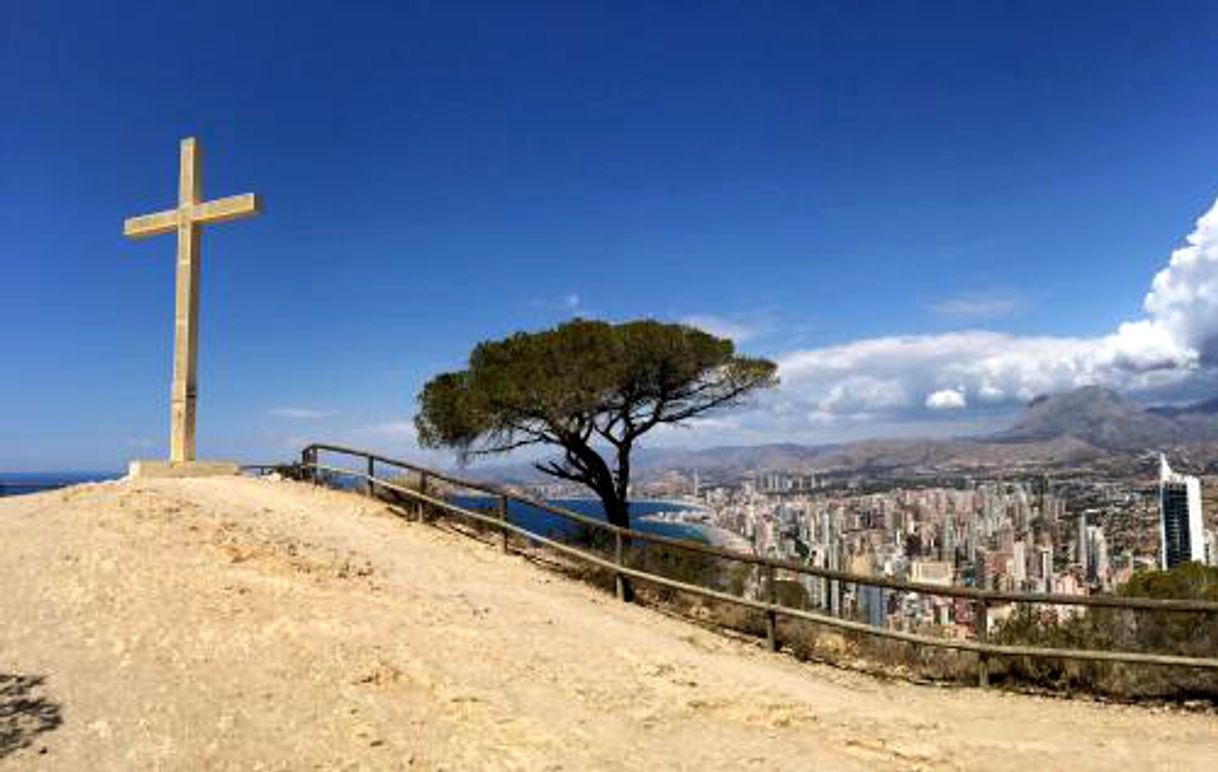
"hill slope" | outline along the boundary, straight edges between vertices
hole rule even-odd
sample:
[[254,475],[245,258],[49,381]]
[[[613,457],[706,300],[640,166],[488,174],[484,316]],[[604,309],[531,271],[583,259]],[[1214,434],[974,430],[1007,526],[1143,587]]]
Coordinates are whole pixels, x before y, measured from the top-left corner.
[[0,685],[29,684],[27,693],[0,688],[0,757],[13,769],[286,768],[549,768],[986,769],[1211,768],[1218,718],[884,682],[793,661],[615,600],[490,547],[433,527],[402,522],[368,499],[292,484],[242,478],[92,485],[0,502]]
[[1171,444],[1189,438],[1190,428],[1165,415],[1147,410],[1110,389],[1097,386],[1088,386],[1067,393],[1037,397],[1011,429],[999,435],[999,439],[1018,440],[1042,440],[1070,436],[1084,441],[1098,448],[1136,451]]

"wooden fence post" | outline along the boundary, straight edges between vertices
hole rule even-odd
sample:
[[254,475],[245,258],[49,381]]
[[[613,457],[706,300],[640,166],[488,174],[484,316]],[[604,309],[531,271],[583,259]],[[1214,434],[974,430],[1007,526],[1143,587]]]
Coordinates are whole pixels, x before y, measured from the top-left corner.
[[[983,596],[975,601],[974,613],[975,617],[975,637],[978,643],[985,644],[988,640],[988,602]],[[978,684],[981,689],[989,686],[989,652],[980,651],[978,655]]]
[[[615,564],[620,568],[623,564],[623,547],[622,536],[620,530],[614,529],[615,543]],[[625,601],[625,584],[624,577],[620,572],[615,575],[615,589],[616,595],[619,601]]]
[[768,648],[772,651],[779,651],[779,643],[777,633],[777,613],[772,607],[777,604],[776,572],[773,564],[766,564],[766,585],[767,601],[771,607],[766,613],[766,634]]
[[365,484],[365,492],[370,497],[373,495],[374,487],[373,477],[374,479],[375,462],[373,456],[369,455],[367,458],[367,476]]
[[504,553],[509,552],[509,532],[507,526],[509,521],[508,517],[509,501],[507,495],[501,495],[499,505],[499,513],[503,526],[501,529],[501,546]]
[[[428,490],[428,476],[425,471],[421,471],[419,481],[419,493],[426,497]],[[419,520],[425,520],[425,504],[421,499],[417,501],[416,515]]]
[[314,485],[320,485],[320,470],[317,469],[318,457],[318,451],[315,447],[306,450],[308,469],[308,479]]

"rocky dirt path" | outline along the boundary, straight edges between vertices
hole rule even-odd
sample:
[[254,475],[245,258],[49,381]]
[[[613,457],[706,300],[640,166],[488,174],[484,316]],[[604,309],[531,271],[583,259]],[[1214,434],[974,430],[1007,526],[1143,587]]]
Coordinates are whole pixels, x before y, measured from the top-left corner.
[[1218,717],[887,682],[794,661],[609,597],[470,539],[396,518],[371,500],[292,483],[247,478],[107,483],[0,501],[0,767],[19,769],[472,769],[1040,769],[1214,769],[1218,752]]

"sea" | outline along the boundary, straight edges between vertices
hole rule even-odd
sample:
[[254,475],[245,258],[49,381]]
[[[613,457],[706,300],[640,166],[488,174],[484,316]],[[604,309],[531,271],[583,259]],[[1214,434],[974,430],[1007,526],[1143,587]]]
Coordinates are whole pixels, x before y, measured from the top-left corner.
[[117,479],[123,475],[118,472],[67,471],[63,472],[0,473],[0,496],[20,495],[56,489],[87,482],[96,482]]
[[[706,532],[697,524],[652,519],[648,516],[693,510],[693,507],[671,502],[642,500],[630,504],[631,524],[632,529],[667,537],[709,543]],[[523,502],[509,501],[508,518],[510,522],[542,536],[564,539],[578,534],[582,529],[580,524]],[[549,504],[600,520],[605,520],[604,510],[599,500],[578,498],[549,500]],[[457,505],[469,508],[487,509],[497,507],[497,501],[491,497],[459,496],[453,500]]]
[[[123,473],[72,471],[68,472],[23,473],[0,473],[0,496],[22,495],[60,488],[82,483],[118,479]],[[709,541],[705,531],[696,524],[650,519],[650,516],[681,511],[690,511],[691,507],[672,502],[638,501],[631,504],[631,526],[637,530],[668,537],[705,543]],[[543,536],[564,539],[571,537],[581,532],[580,525],[524,502],[512,501],[509,505],[508,517],[512,523]],[[597,519],[604,520],[604,511],[598,499],[555,499],[548,503]],[[498,501],[488,497],[458,496],[454,503],[467,508],[494,508]]]

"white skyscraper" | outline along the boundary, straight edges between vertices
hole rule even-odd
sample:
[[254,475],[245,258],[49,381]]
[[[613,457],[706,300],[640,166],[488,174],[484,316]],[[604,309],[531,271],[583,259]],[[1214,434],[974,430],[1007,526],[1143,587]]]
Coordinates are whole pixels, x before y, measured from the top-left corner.
[[1087,538],[1086,535],[1087,531],[1086,512],[1080,512],[1077,522],[1076,534],[1075,561],[1080,567],[1086,576],[1088,568]]
[[1103,528],[1099,526],[1087,526],[1088,578],[1106,586],[1108,580],[1110,565],[1106,537]]
[[1188,561],[1205,562],[1205,546],[1200,486],[1199,478],[1172,472],[1165,456],[1160,454],[1160,536],[1161,540],[1160,565],[1161,569],[1169,569]]

